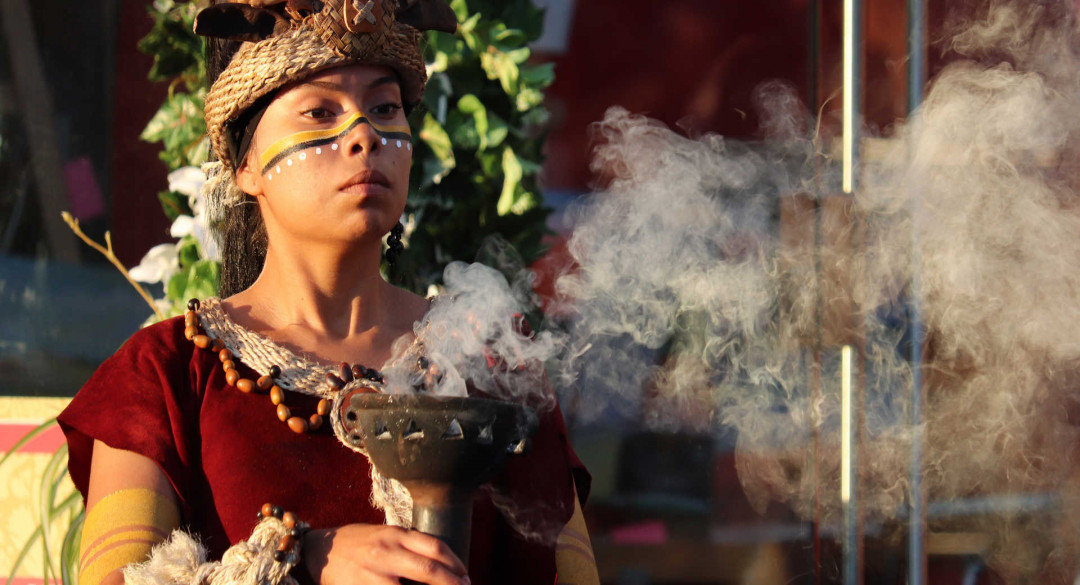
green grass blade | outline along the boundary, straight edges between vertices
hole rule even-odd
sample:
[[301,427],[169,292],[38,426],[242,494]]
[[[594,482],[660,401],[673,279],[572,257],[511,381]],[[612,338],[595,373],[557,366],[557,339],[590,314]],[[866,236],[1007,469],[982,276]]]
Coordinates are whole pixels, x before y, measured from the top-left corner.
[[8,583],[13,583],[15,576],[29,552],[41,534],[40,525],[28,538],[25,544],[17,556],[12,566],[11,571],[8,577]]
[[57,483],[55,479],[58,469],[66,465],[67,447],[65,443],[51,457],[43,473],[38,496],[39,508],[42,536],[43,563],[44,567],[43,575],[47,581],[50,575],[56,580],[59,572],[54,565],[55,560],[50,547],[53,523],[56,519],[55,503]]
[[79,545],[81,538],[82,527],[85,515],[81,510],[71,521],[64,537],[60,562],[62,585],[78,585],[78,575]]

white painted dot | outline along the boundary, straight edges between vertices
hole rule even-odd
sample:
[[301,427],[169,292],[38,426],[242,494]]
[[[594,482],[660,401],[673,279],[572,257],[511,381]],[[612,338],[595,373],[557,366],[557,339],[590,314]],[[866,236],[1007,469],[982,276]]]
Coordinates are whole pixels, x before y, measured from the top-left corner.
[[382,145],[386,145],[387,144],[387,140],[386,138],[382,138],[381,141]]
[[293,162],[291,158],[287,160],[287,166],[292,166]]
[[305,160],[306,158],[306,153],[302,152],[299,155],[299,159],[301,160]]
[[272,180],[273,176],[273,173],[268,173],[267,178],[268,180]]
[[407,149],[407,150],[411,151],[411,143],[406,143]]
[[321,155],[322,152],[321,147],[317,147],[315,150],[316,155]]
[[397,140],[396,143],[397,148],[401,148],[402,146],[402,142],[399,140]]
[[333,145],[332,143],[331,149],[336,151],[338,149],[338,145],[339,144],[335,143]]
[[276,168],[277,173],[281,174],[281,168],[279,164]]

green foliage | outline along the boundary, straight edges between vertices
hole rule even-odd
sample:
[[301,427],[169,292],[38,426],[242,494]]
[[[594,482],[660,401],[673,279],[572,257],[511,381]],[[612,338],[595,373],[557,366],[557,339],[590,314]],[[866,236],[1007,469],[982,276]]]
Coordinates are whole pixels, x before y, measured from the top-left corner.
[[[147,10],[154,22],[152,29],[138,44],[140,50],[154,57],[154,64],[147,77],[153,81],[170,82],[168,97],[144,129],[140,137],[144,141],[163,145],[159,157],[171,171],[187,166],[198,166],[207,160],[210,150],[203,113],[207,88],[204,40],[193,32],[194,18],[206,2],[167,0],[155,0]],[[194,236],[186,236],[177,243],[180,270],[165,283],[165,298],[169,305],[166,316],[181,314],[188,299],[215,296],[218,291],[219,262],[207,259]],[[193,215],[187,197],[174,191],[162,191],[157,195],[164,212],[171,222],[181,215]]]
[[391,275],[394,281],[420,292],[441,280],[442,269],[452,260],[474,260],[485,239],[498,235],[517,249],[526,265],[540,256],[548,210],[541,205],[537,176],[542,160],[541,150],[549,115],[543,104],[543,92],[554,80],[553,64],[529,64],[530,51],[527,44],[540,36],[543,12],[527,0],[454,0],[450,3],[459,20],[457,33],[428,32],[426,56],[431,76],[423,100],[423,115],[414,116],[413,131],[418,139],[414,157],[408,210],[415,220],[415,230],[408,239],[408,249]]
[[209,151],[203,114],[206,90],[206,68],[204,40],[192,32],[195,16],[204,3],[192,1],[155,0],[148,9],[153,22],[152,30],[138,44],[140,50],[154,57],[154,64],[147,77],[153,81],[166,81],[170,83],[168,97],[140,136],[145,141],[162,143],[163,149],[159,156],[171,170],[190,165],[198,165],[205,161]]

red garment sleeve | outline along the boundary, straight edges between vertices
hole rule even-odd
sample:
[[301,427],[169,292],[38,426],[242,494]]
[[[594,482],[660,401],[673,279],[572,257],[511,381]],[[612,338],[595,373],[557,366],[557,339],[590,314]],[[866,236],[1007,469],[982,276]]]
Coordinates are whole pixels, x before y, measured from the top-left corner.
[[176,492],[183,512],[189,511],[187,497],[191,471],[195,467],[198,450],[191,448],[198,433],[199,396],[194,390],[193,346],[183,338],[183,319],[178,317],[139,330],[112,356],[101,365],[58,418],[69,446],[69,472],[76,487],[86,499],[89,482],[94,440],[99,440],[111,447],[140,454],[154,461],[165,474]]

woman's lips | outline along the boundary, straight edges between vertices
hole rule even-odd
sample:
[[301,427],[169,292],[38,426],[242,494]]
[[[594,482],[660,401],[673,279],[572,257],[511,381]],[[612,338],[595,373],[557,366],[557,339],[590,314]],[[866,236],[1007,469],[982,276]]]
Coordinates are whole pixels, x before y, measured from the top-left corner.
[[384,174],[377,170],[363,170],[349,178],[339,189],[344,192],[368,194],[372,193],[390,188],[389,180]]

